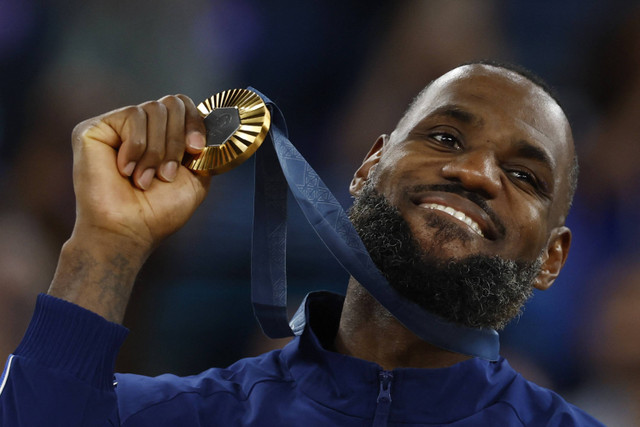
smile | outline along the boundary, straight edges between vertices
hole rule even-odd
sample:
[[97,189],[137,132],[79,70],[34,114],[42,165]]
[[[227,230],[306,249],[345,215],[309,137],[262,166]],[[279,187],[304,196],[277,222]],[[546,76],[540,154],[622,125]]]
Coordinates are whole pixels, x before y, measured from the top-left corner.
[[443,212],[452,216],[458,220],[466,224],[469,228],[482,237],[485,237],[478,224],[473,220],[467,216],[463,213],[450,207],[434,203],[424,203],[419,205],[419,206],[423,208],[437,210]]

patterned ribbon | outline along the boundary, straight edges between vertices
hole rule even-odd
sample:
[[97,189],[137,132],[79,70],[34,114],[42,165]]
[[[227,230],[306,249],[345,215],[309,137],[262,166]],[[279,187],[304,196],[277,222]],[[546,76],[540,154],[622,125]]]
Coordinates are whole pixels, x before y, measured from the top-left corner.
[[249,89],[259,94],[270,109],[272,122],[269,133],[272,144],[263,144],[256,154],[255,165],[255,184],[251,271],[252,279],[252,300],[255,314],[265,334],[272,338],[278,338],[300,334],[304,328],[303,304],[290,323],[287,314],[286,256],[287,220],[287,188],[290,190],[304,215],[325,245],[346,271],[356,280],[399,321],[419,337],[432,344],[448,350],[493,361],[499,358],[499,341],[497,332],[492,329],[468,328],[451,323],[421,308],[398,294],[389,284],[373,262],[344,210],[324,183],[288,139],[286,124],[282,113],[274,103],[251,86]]

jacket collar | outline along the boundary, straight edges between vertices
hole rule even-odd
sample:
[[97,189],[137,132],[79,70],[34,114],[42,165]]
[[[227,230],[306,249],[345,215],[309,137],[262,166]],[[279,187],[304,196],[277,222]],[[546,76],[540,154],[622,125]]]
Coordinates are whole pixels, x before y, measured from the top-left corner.
[[[380,388],[380,374],[383,370],[378,364],[331,351],[333,340],[337,332],[344,297],[328,292],[317,292],[309,295],[305,300],[304,310],[306,325],[304,332],[283,349],[281,357],[302,392],[318,403],[353,416],[368,418],[375,412],[377,398]],[[440,423],[462,418],[480,411],[495,401],[499,394],[516,378],[517,374],[502,357],[496,362],[489,362],[475,357],[447,368],[433,369],[400,368],[390,371],[393,377],[391,384],[392,414],[406,422],[423,422],[427,419]]]

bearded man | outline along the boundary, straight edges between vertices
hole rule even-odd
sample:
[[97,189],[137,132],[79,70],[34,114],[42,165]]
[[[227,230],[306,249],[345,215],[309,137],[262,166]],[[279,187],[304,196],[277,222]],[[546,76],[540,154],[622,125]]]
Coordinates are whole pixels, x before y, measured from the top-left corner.
[[[190,99],[178,95],[108,113],[78,125],[74,131],[74,182],[77,198],[77,218],[73,234],[63,248],[48,296],[40,296],[31,326],[5,369],[0,406],[3,421],[12,425],[66,425],[179,426],[237,425],[276,426],[489,425],[580,426],[601,424],[554,393],[530,383],[515,372],[504,359],[486,360],[429,343],[403,325],[355,279],[351,278],[345,298],[324,292],[310,295],[305,304],[306,330],[283,349],[240,361],[226,369],[212,369],[193,377],[118,375],[113,382],[113,363],[126,332],[121,323],[135,277],[147,256],[162,239],[182,226],[205,196],[210,181],[179,165],[184,153],[198,154],[205,146],[203,123]],[[443,321],[469,328],[501,328],[517,315],[534,288],[546,290],[556,279],[567,257],[572,235],[564,224],[575,189],[577,166],[570,127],[563,111],[542,82],[522,71],[485,62],[460,66],[429,84],[417,97],[391,134],[379,137],[355,175],[349,190],[356,198],[350,217],[376,265],[397,293]]]

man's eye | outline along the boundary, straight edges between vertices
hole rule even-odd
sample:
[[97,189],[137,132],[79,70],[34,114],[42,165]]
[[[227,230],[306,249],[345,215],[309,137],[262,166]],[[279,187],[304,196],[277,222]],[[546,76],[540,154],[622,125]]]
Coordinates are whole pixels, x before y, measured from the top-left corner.
[[536,189],[538,189],[539,185],[538,181],[535,176],[531,173],[521,170],[512,170],[511,169],[510,174],[517,179],[527,183]]
[[442,145],[455,149],[460,149],[461,145],[460,141],[454,136],[448,133],[435,133],[429,136],[433,139]]

